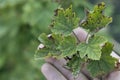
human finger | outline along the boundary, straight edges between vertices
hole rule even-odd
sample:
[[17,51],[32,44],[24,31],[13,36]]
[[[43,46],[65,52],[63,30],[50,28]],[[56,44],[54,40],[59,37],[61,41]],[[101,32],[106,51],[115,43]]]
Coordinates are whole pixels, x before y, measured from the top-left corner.
[[74,80],[74,78],[71,71],[65,68],[64,65],[66,64],[66,60],[64,59],[59,60],[54,58],[50,58],[46,59],[46,63],[47,62],[51,64],[55,67],[56,67],[56,69],[62,73],[68,80]]
[[43,67],[42,65],[41,70],[44,76],[45,76],[47,80],[67,80],[61,73],[50,64],[49,63],[45,63],[44,65],[43,63]]
[[115,71],[111,73],[110,73],[107,80],[120,80],[120,71]]
[[88,34],[85,30],[79,27],[73,30],[73,34],[75,35],[79,42],[81,42],[86,41]]

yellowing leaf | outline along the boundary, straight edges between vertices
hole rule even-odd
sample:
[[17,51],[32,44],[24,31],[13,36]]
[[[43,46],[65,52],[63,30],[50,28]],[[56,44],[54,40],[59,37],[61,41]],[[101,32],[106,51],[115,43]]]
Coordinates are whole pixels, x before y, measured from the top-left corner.
[[59,40],[63,39],[62,38],[62,36],[53,34],[47,35],[44,33],[40,35],[39,40],[39,41],[45,46],[43,47],[38,50],[37,51],[35,55],[35,58],[38,59],[43,59],[47,56],[58,56],[62,53],[58,50],[60,49],[57,49],[57,48],[59,44]]
[[73,11],[72,13],[72,6],[71,6],[65,10],[63,8],[59,8],[61,9],[56,10],[56,16],[55,17],[52,26],[53,24],[52,31],[53,33],[58,34],[62,34],[66,36],[70,34],[71,34],[72,30],[78,27],[79,19],[79,17],[78,19]]
[[95,6],[93,11],[88,11],[87,9],[86,13],[86,17],[85,22],[84,20],[81,24],[82,27],[89,30],[95,32],[93,31],[97,31],[102,28],[106,26],[107,25],[112,22],[112,18],[110,17],[108,17],[103,14],[103,10],[105,9],[105,4],[106,3],[103,2],[99,3],[99,4]]
[[76,53],[76,51],[77,41],[74,36],[66,36],[68,37],[64,37],[63,41],[61,41],[61,42],[58,48],[59,48],[61,52],[62,52],[61,57],[71,56]]

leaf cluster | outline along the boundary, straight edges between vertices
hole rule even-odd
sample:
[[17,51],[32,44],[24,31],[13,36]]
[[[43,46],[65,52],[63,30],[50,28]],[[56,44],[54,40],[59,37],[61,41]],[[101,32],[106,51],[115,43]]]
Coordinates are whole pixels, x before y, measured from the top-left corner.
[[[51,25],[51,32],[52,32],[50,36],[45,34],[41,34],[39,38],[39,41],[45,46],[41,48],[40,48],[35,55],[37,59],[43,59],[47,57],[51,57],[52,56],[58,58],[64,58],[69,57],[68,62],[66,66],[71,69],[74,75],[77,75],[82,68],[82,65],[86,63],[87,63],[86,68],[87,66],[87,69],[91,75],[91,76],[95,77],[100,76],[106,74],[112,70],[114,69],[115,59],[110,56],[111,51],[112,53],[113,45],[103,36],[97,35],[96,32],[110,23],[111,23],[112,19],[111,17],[108,17],[103,14],[103,10],[105,9],[105,4],[106,3],[102,2],[95,6],[93,11],[87,11],[86,13],[85,20],[80,23],[80,27],[84,28],[87,32],[88,30],[88,34],[92,36],[88,37],[87,37],[86,41],[79,43],[76,36],[73,35],[73,30],[77,28],[79,25],[80,20],[73,11],[71,6],[68,8],[67,9],[59,8],[56,10],[54,18]],[[79,35],[81,35],[80,33]]]

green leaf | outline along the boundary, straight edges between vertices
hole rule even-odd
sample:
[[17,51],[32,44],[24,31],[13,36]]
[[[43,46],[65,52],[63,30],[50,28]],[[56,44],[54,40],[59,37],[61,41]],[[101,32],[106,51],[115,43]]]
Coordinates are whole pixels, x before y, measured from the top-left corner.
[[[57,3],[56,3],[51,0],[0,0],[0,80],[33,80],[37,79],[42,80],[46,80],[44,79],[42,74],[41,71],[38,70],[42,65],[43,64],[39,64],[39,65],[33,62],[37,62],[33,60],[32,60],[36,48],[39,43],[38,40],[36,40],[40,33],[43,32],[47,32],[48,34],[48,26],[51,22],[52,17],[54,14],[54,9],[58,8],[57,7]],[[41,63],[41,61],[37,61],[39,62]],[[44,55],[43,53],[42,55]],[[25,69],[26,68],[28,69]],[[26,75],[27,74],[29,75]]]
[[99,60],[101,56],[101,46],[100,45],[105,43],[107,40],[102,36],[95,36],[92,38],[90,38],[88,43],[81,43],[77,46],[77,50],[80,51],[80,57],[83,58],[86,56],[88,56],[89,59],[95,60]]
[[58,34],[62,34],[66,36],[70,34],[71,34],[72,30],[76,28],[77,26],[78,28],[79,18],[78,19],[73,11],[72,13],[72,6],[69,7],[69,8],[65,10],[62,8],[56,10],[56,16],[55,17],[52,25],[53,25],[52,29],[51,29],[53,33]]
[[44,59],[45,57],[56,56],[60,55],[61,53],[57,48],[59,44],[59,42],[62,38],[62,36],[53,34],[47,35],[44,33],[40,35],[39,40],[43,46],[42,48],[39,48],[39,51],[38,49],[35,55],[35,58],[38,59]]
[[103,46],[102,51],[102,55],[100,60],[98,61],[99,60],[93,61],[93,60],[89,62],[88,67],[87,67],[89,72],[90,72],[92,76],[97,77],[95,76],[100,76],[104,74],[108,73],[114,69],[116,59],[114,59],[114,58],[110,56],[110,52],[111,53],[113,49],[113,45],[110,43],[108,42]]
[[74,76],[75,75],[76,76],[80,71],[81,66],[80,68],[81,65],[84,61],[80,58],[79,54],[74,54],[70,60],[68,61],[66,66],[71,69],[69,70],[72,70]]
[[60,49],[62,53],[61,56],[62,57],[71,56],[76,53],[77,40],[76,39],[74,36],[66,36],[68,37],[64,37],[63,42],[62,40],[58,48],[59,49]]
[[108,17],[103,14],[103,10],[105,9],[105,4],[106,3],[103,2],[99,3],[99,4],[95,6],[93,11],[88,11],[87,9],[86,13],[86,17],[85,21],[82,22],[81,25],[83,28],[88,29],[91,31],[93,31],[93,32],[98,30],[106,26],[110,23],[112,22],[112,18],[110,17]]
[[44,33],[42,33],[38,38],[39,41],[46,46],[50,46],[49,47],[53,44],[53,41],[49,38],[47,37],[49,36]]

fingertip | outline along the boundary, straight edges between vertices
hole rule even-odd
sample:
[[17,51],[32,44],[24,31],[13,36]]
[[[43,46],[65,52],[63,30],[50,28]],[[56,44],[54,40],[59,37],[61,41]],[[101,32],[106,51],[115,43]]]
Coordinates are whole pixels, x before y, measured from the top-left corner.
[[42,73],[43,73],[49,70],[49,65],[50,64],[46,63],[42,65],[41,69]]
[[58,70],[51,65],[52,64],[46,63],[42,65],[41,70],[41,71],[46,78],[48,80],[68,80],[66,79],[65,78],[59,71],[56,71]]

